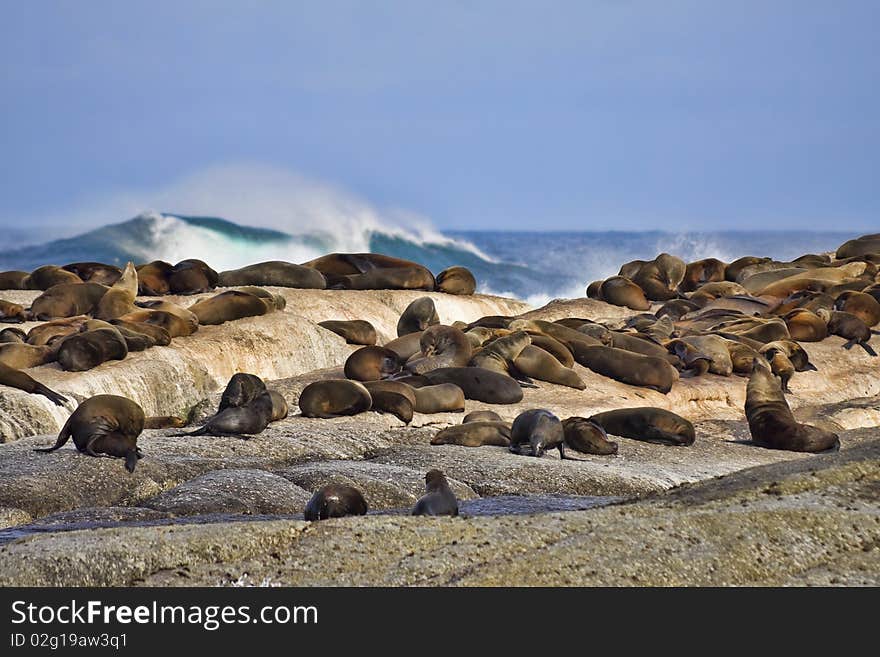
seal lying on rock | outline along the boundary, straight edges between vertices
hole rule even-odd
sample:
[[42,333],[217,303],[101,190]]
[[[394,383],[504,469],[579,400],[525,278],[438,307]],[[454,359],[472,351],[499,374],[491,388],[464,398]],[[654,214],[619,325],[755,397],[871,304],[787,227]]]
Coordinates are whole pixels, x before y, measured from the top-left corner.
[[269,424],[275,415],[275,402],[267,390],[258,395],[250,402],[242,406],[228,407],[209,418],[203,426],[191,432],[175,435],[184,436],[197,436],[202,435],[244,437],[261,433]]
[[352,353],[346,360],[344,367],[344,373],[347,378],[359,381],[375,381],[387,378],[399,372],[402,367],[402,362],[396,353],[388,348],[377,346],[364,346]]
[[410,514],[415,516],[422,515],[441,516],[439,515],[457,516],[459,511],[457,498],[450,488],[443,472],[433,468],[426,475],[426,494],[419,499]]
[[348,415],[354,415],[369,410],[372,404],[372,399],[370,393],[361,383],[346,379],[334,379],[313,382],[305,387],[299,397],[299,405],[303,416],[315,418],[330,418]]
[[450,426],[438,432],[431,441],[431,445],[437,445],[450,444],[469,447],[478,447],[487,445],[502,446],[509,446],[511,434],[511,425],[505,422],[492,420],[474,420],[462,424]]
[[651,407],[639,407],[608,411],[593,415],[588,419],[598,424],[609,434],[642,441],[680,446],[691,446],[695,440],[695,431],[691,422],[672,412],[664,409]]
[[23,306],[8,301],[0,300],[0,322],[9,323],[22,323],[28,320]]
[[220,272],[218,285],[225,287],[248,285],[262,285],[306,289],[325,289],[326,281],[323,275],[313,268],[282,261],[269,261],[243,267],[239,269]]
[[307,504],[304,510],[304,519],[308,521],[324,520],[330,518],[342,517],[350,515],[365,515],[369,507],[360,491],[352,486],[339,484],[329,484],[316,491]]
[[595,421],[581,417],[573,416],[562,421],[565,442],[566,446],[583,453],[601,455],[612,455],[618,453],[618,444],[608,440],[607,434],[603,427]]
[[476,281],[474,275],[467,268],[460,266],[454,266],[441,271],[435,278],[437,291],[457,295],[474,295],[476,288]]
[[785,399],[780,383],[766,366],[756,361],[747,386],[747,394],[745,409],[752,441],[762,447],[802,452],[819,452],[838,449],[840,444],[838,436],[831,432],[814,426],[798,423],[795,419]]
[[117,395],[97,395],[81,403],[68,419],[61,431],[54,446],[34,450],[40,452],[51,452],[60,448],[72,437],[78,451],[91,456],[102,456],[125,458],[125,468],[132,473],[142,455],[136,444],[138,437],[144,429],[145,415],[140,406],[132,400]]
[[377,344],[377,334],[374,327],[370,322],[363,320],[328,320],[317,323],[318,325],[344,338],[347,343],[368,346]]

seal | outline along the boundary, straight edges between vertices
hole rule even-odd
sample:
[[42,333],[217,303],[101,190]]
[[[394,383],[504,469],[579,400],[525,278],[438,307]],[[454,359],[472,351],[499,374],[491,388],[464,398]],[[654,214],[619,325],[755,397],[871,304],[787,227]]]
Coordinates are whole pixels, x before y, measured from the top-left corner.
[[422,333],[421,331],[416,333],[411,333],[393,340],[385,344],[385,348],[390,350],[396,353],[401,362],[405,362],[410,358],[421,352],[420,342]]
[[618,453],[618,443],[609,441],[605,429],[594,421],[582,417],[574,416],[562,421],[565,442],[566,446],[579,452],[598,455],[612,455]]
[[473,274],[467,268],[460,266],[453,266],[442,271],[435,277],[435,290],[454,295],[473,295],[476,290],[476,280]]
[[680,339],[689,344],[699,351],[699,353],[709,358],[708,372],[726,377],[731,375],[733,371],[733,365],[725,339],[716,335],[705,335],[701,336],[688,336]]
[[572,343],[577,343],[583,345],[599,345],[599,341],[578,330],[575,330],[558,323],[541,320],[535,320],[520,319],[512,321],[509,325],[509,329],[513,331],[518,331],[523,330],[533,334],[535,333],[552,337],[572,350]]
[[18,304],[3,300],[0,300],[0,322],[9,323],[22,323],[28,320],[27,318],[24,307]]
[[596,414],[588,418],[602,427],[609,434],[648,442],[679,446],[691,446],[695,440],[695,431],[691,422],[673,412],[664,409],[652,407],[638,407],[636,408],[619,409]]
[[170,263],[164,261],[156,260],[137,267],[139,294],[147,296],[163,296],[171,293],[169,279],[174,268]]
[[580,364],[599,374],[627,384],[650,388],[665,394],[669,392],[679,375],[675,369],[666,359],[638,354],[624,350],[603,346],[577,346],[573,351],[574,359]]
[[177,295],[191,295],[211,291],[218,285],[219,275],[203,261],[196,259],[187,259],[177,263],[171,270],[168,276],[170,292]]
[[199,301],[188,308],[198,319],[199,325],[218,325],[229,321],[233,321],[248,317],[261,316],[276,310],[275,304],[261,297],[248,293],[235,290],[229,290]]
[[15,369],[27,369],[40,366],[55,361],[58,347],[56,343],[52,345],[37,346],[19,343],[0,344],[0,362]]
[[522,389],[516,381],[510,377],[484,368],[483,367],[457,367],[441,368],[427,372],[421,375],[433,384],[450,383],[457,385],[463,391],[465,398],[492,404],[514,404],[522,400],[523,396]]
[[275,401],[268,391],[264,391],[256,396],[253,400],[244,405],[227,407],[208,419],[202,427],[191,432],[177,435],[184,436],[197,436],[201,435],[222,436],[231,436],[246,439],[251,435],[255,435],[261,433],[273,419],[275,411]]
[[689,263],[687,264],[684,276],[678,288],[683,292],[692,292],[708,282],[725,281],[726,263],[714,258],[709,258]]
[[138,290],[138,275],[133,263],[129,262],[117,281],[113,284],[101,298],[93,312],[93,318],[108,321],[137,310],[134,303]]
[[841,259],[880,253],[880,234],[871,234],[862,236],[853,240],[850,240],[841,245],[836,252],[836,258]]
[[[824,267],[804,270],[799,273],[789,276],[768,285],[760,291],[760,295],[765,295],[784,298],[795,292],[802,290],[824,291],[830,288],[844,283],[857,281],[864,272],[867,265],[862,262],[853,262],[839,267]],[[748,280],[743,284],[749,289]]]
[[283,395],[273,390],[267,390],[272,403],[272,410],[270,422],[273,422],[281,420],[287,417],[289,412],[289,407],[287,402]]
[[[561,459],[566,459],[565,450],[564,433],[561,421],[552,413],[544,409],[531,409],[523,412],[517,416],[512,425],[509,451],[516,454],[538,457],[542,457],[546,450],[559,449]],[[458,425],[464,427],[469,425]]]
[[674,354],[678,359],[678,368],[681,372],[681,376],[691,378],[701,376],[708,372],[712,364],[712,359],[708,356],[702,353],[698,348],[682,339],[675,339],[670,341],[666,345],[670,353]]
[[599,280],[591,282],[587,287],[586,290],[586,296],[591,299],[598,300],[603,300],[601,294],[601,287],[605,280]]
[[699,309],[698,304],[686,299],[675,299],[665,302],[656,313],[657,318],[669,317],[674,321],[678,320],[689,313]]
[[116,326],[102,320],[91,319],[85,322],[81,328],[81,332],[92,331],[99,329],[109,329],[119,332],[125,341],[129,352],[134,352],[143,351],[156,345],[155,341],[149,336],[143,333],[129,330],[122,326]]
[[747,267],[761,264],[771,262],[770,258],[765,257],[745,256],[733,261],[726,266],[725,271],[725,280],[733,282],[738,282],[740,273]]
[[397,326],[397,334],[399,338],[409,334],[426,330],[430,326],[439,324],[440,322],[433,299],[429,297],[420,297],[411,302],[401,314]]
[[645,295],[644,291],[630,279],[620,276],[616,276],[607,279],[603,282],[600,288],[601,299],[614,305],[625,307],[635,310],[648,310],[651,305]]
[[66,272],[77,279],[78,283],[55,285],[36,298],[32,303],[30,311],[33,318],[41,321],[91,314],[109,288],[103,285],[92,283],[83,283],[73,274]]
[[428,291],[434,290],[434,277],[428,269],[414,262],[380,254],[366,253],[351,254],[347,253],[332,253],[301,264],[319,270],[327,280],[328,287],[336,289],[422,289]]
[[199,322],[197,316],[190,310],[177,304],[162,300],[150,300],[136,302],[136,306],[143,309],[165,312],[172,314],[181,319],[185,323],[186,331],[180,335],[190,335],[198,330]]
[[644,291],[645,295],[649,300],[658,301],[666,301],[678,296],[678,287],[684,278],[686,270],[686,265],[684,261],[667,253],[661,253],[652,261],[642,264],[636,273],[629,278]]
[[462,420],[462,424],[479,421],[493,421],[502,422],[502,419],[496,412],[488,410],[484,410],[482,411],[473,411],[464,416]]
[[371,401],[370,410],[385,413],[389,413],[395,416],[406,424],[409,424],[412,420],[414,412],[414,405],[409,396],[388,390],[378,390],[370,391]]
[[138,333],[148,336],[156,346],[165,346],[169,345],[171,341],[171,337],[168,331],[160,326],[156,326],[148,323],[131,322],[121,319],[110,320],[110,324],[120,329],[120,331],[125,330],[132,333]]
[[198,321],[193,314],[194,323],[187,321],[176,314],[166,311],[146,309],[141,309],[125,315],[111,322],[122,325],[139,324],[160,328],[168,334],[169,342],[172,338],[191,335],[198,329]]
[[450,488],[443,472],[433,468],[425,475],[426,487],[426,494],[419,499],[412,510],[411,515],[418,516],[424,515],[435,516],[458,516],[459,511],[457,498]]
[[454,327],[438,324],[430,327],[423,332],[420,339],[421,357],[413,357],[406,363],[405,368],[408,372],[415,374],[422,374],[427,371],[444,367],[461,367],[467,365],[471,358],[472,349],[470,341],[462,331]]
[[124,397],[113,395],[96,395],[82,402],[67,420],[52,447],[36,449],[37,452],[53,452],[66,444],[71,436],[78,451],[91,456],[105,456],[125,459],[125,468],[132,473],[142,455],[137,446],[137,439],[144,429],[145,417],[143,410],[137,403]]
[[14,271],[10,271],[0,272],[0,290],[22,290],[26,289],[27,279],[30,275],[28,272],[12,270]]
[[445,428],[438,432],[431,441],[430,445],[440,445],[449,444],[467,447],[496,446],[510,446],[511,428],[508,423],[496,420],[477,420]]
[[60,406],[67,402],[67,398],[37,381],[27,374],[16,369],[6,365],[0,361],[0,384],[21,390],[30,394],[34,394],[41,395],[46,397],[55,404]]
[[813,426],[799,423],[795,420],[778,381],[766,366],[757,360],[748,382],[745,409],[752,441],[762,447],[801,452],[820,452],[839,449],[840,442],[836,434]]
[[845,291],[838,295],[834,305],[835,310],[843,311],[854,315],[860,319],[869,327],[876,326],[880,321],[880,303],[873,295],[860,291],[850,291]]
[[220,272],[218,276],[218,285],[222,287],[228,287],[248,285],[282,287],[304,289],[325,289],[327,284],[323,274],[313,268],[282,261],[268,261],[247,266],[237,269]]
[[240,407],[248,405],[252,402],[260,395],[267,391],[266,385],[262,379],[255,375],[247,373],[236,373],[230,379],[222,394],[218,407],[218,412],[228,408]]
[[704,284],[690,294],[690,300],[702,307],[706,307],[709,303],[718,299],[739,296],[748,296],[748,291],[741,285],[737,283],[726,281],[717,281]]
[[531,344],[531,337],[524,331],[517,331],[506,336],[496,339],[481,349],[472,357],[470,364],[475,367],[479,367],[510,376],[510,366],[525,348]]
[[848,340],[843,346],[848,350],[857,345],[861,346],[870,356],[878,356],[869,343],[872,335],[870,328],[858,317],[850,313],[839,311],[829,311],[819,310],[817,314],[827,321],[828,334],[838,336]]
[[747,376],[751,374],[755,359],[759,360],[763,358],[759,351],[747,345],[724,337],[732,363],[733,373],[739,376]]
[[85,314],[72,317],[49,321],[35,326],[28,331],[26,342],[37,346],[49,344],[55,339],[59,337],[65,337],[79,332],[82,326],[89,318]]
[[46,291],[55,286],[61,284],[81,284],[82,281],[79,276],[54,265],[47,265],[35,269],[24,281],[25,289]]
[[456,385],[449,383],[422,386],[413,389],[416,399],[414,408],[417,413],[430,414],[446,412],[462,412],[465,408],[465,397],[463,391]]
[[347,359],[344,365],[344,371],[346,378],[358,381],[374,381],[390,377],[401,371],[402,364],[397,354],[393,351],[384,347],[374,346],[364,346],[352,353]]
[[72,335],[63,339],[57,353],[57,359],[60,366],[66,371],[86,371],[94,368],[109,360],[123,360],[128,354],[128,348],[126,340],[116,328],[101,328],[95,330],[87,331]]
[[304,510],[304,519],[308,521],[315,521],[354,515],[365,515],[368,510],[368,505],[360,491],[351,486],[342,484],[329,484],[316,491],[310,499]]
[[826,323],[817,315],[812,311],[802,308],[797,308],[782,316],[793,340],[807,342],[820,342],[826,338],[828,334]]
[[65,271],[73,272],[76,275],[84,282],[89,282],[101,284],[108,286],[114,285],[122,275],[122,271],[119,267],[102,263],[94,262],[79,262],[69,264],[62,267]]
[[536,347],[542,349],[554,357],[563,366],[569,368],[573,367],[574,363],[574,359],[571,350],[564,344],[556,339],[546,335],[531,335],[531,344]]
[[556,358],[541,348],[528,344],[513,361],[514,369],[521,374],[531,378],[580,390],[586,389],[586,385],[577,373],[571,369],[562,365]]
[[11,327],[0,330],[0,344],[16,343],[21,344],[26,343],[27,335],[24,331],[18,328],[13,328]]
[[416,389],[408,384],[393,380],[382,380],[378,381],[369,381],[363,382],[364,387],[369,391],[371,396],[375,399],[375,395],[379,393],[392,393],[406,398],[415,409],[417,402]]
[[330,418],[348,415],[354,415],[369,410],[372,404],[372,399],[368,390],[360,383],[346,379],[332,379],[313,382],[306,386],[300,395],[298,403],[304,417],[319,418]]
[[376,345],[377,341],[377,334],[375,329],[370,322],[363,320],[327,320],[318,323],[318,325],[344,338],[348,344],[367,345]]

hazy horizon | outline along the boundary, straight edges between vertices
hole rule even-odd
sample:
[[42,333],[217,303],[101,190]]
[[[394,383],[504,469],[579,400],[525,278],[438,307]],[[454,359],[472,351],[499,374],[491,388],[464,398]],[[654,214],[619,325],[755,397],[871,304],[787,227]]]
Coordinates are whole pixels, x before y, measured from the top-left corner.
[[394,225],[429,225],[439,230],[669,230],[837,229],[868,232],[880,226],[876,176],[880,159],[880,64],[875,43],[880,4],[852,0],[831,4],[783,2],[705,3],[689,0],[668,2],[539,2],[362,3],[343,1],[320,5],[267,1],[254,7],[233,1],[9,3],[0,30],[3,162],[0,169],[0,226],[63,226],[71,234],[128,218],[148,209],[224,217],[242,223],[290,230],[345,218]]

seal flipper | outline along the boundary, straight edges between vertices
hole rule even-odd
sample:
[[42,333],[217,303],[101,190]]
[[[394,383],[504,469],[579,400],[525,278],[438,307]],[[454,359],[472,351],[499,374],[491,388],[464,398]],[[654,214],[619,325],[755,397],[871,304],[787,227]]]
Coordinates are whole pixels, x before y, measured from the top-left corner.
[[871,356],[875,357],[878,355],[874,349],[866,342],[859,342],[858,344]]
[[142,456],[137,448],[134,448],[127,451],[125,457],[125,467],[130,473],[133,472],[137,464],[137,462]]
[[59,434],[55,444],[49,448],[35,448],[33,451],[45,453],[49,453],[58,449],[67,443],[70,437],[70,419],[69,417],[67,421]]
[[41,395],[46,397],[55,404],[62,407],[68,400],[67,398],[44,385],[36,381],[33,391],[33,394]]

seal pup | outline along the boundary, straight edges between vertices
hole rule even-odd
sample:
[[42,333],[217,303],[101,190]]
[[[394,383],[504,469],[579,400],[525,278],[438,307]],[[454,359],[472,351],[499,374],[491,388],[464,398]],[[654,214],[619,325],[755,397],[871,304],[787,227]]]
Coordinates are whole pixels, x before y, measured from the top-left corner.
[[400,315],[397,326],[397,334],[399,338],[409,334],[423,331],[431,326],[439,324],[440,320],[433,300],[429,297],[419,297],[410,303]]
[[433,468],[425,475],[426,487],[426,494],[419,499],[412,510],[411,515],[418,516],[422,515],[439,516],[443,515],[450,516],[457,516],[459,512],[457,498],[450,488],[443,472]]
[[145,417],[143,410],[137,403],[124,397],[113,395],[96,395],[81,403],[68,419],[59,434],[55,445],[49,448],[39,448],[34,451],[48,453],[59,449],[72,437],[77,450],[82,453],[92,456],[103,456],[125,458],[125,468],[132,473],[142,455],[137,446],[137,439],[144,429]]
[[566,459],[563,427],[558,417],[544,409],[530,409],[519,414],[512,424],[509,451],[516,454],[540,457],[549,449],[559,449],[561,459]]
[[637,407],[609,411],[593,415],[588,419],[600,425],[609,434],[648,442],[679,446],[691,446],[695,440],[695,431],[691,422],[668,410],[652,407]]
[[348,344],[354,344],[368,346],[377,344],[377,334],[375,329],[370,322],[363,320],[328,320],[317,323],[318,325],[344,338]]
[[795,419],[785,398],[779,382],[767,366],[756,361],[748,382],[745,409],[752,441],[762,447],[802,452],[820,452],[839,449],[840,441],[836,434],[814,426],[798,423]]
[[312,382],[305,387],[300,395],[298,403],[304,417],[319,418],[330,418],[348,415],[354,415],[369,410],[372,404],[372,399],[370,393],[361,383],[347,379],[333,379]]
[[601,425],[594,421],[583,417],[573,416],[562,421],[565,442],[566,446],[579,452],[583,453],[601,455],[612,455],[618,453],[618,443],[609,441],[606,431]]
[[27,321],[25,310],[22,305],[9,302],[4,300],[0,300],[0,322],[9,323],[22,323]]
[[304,510],[304,520],[313,521],[342,517],[350,515],[365,515],[368,510],[368,505],[361,492],[352,486],[341,484],[330,484],[322,487],[314,493],[308,502]]
[[727,265],[718,259],[712,258],[708,258],[687,264],[685,273],[679,287],[682,292],[692,292],[707,283],[724,281]]
[[435,290],[449,294],[460,295],[473,295],[476,290],[476,281],[474,275],[467,268],[460,266],[454,266],[441,271],[435,278]]
[[523,350],[531,344],[531,337],[524,331],[517,331],[506,336],[495,339],[474,354],[470,362],[471,366],[482,368],[510,376],[510,369],[511,365]]
[[34,394],[41,395],[46,397],[55,404],[60,406],[67,402],[67,398],[35,380],[27,374],[19,370],[10,367],[0,362],[0,384],[21,390],[30,394]]
[[511,436],[511,427],[509,423],[498,420],[474,420],[465,423],[444,428],[437,433],[430,441],[430,445],[439,445],[450,444],[468,447],[495,446],[509,447]]

